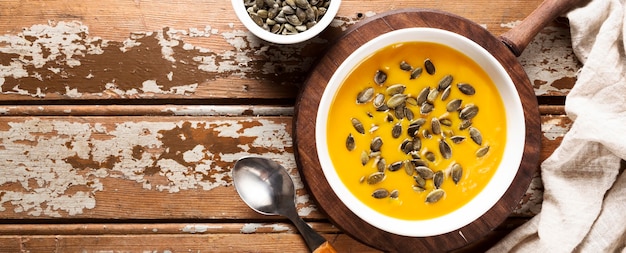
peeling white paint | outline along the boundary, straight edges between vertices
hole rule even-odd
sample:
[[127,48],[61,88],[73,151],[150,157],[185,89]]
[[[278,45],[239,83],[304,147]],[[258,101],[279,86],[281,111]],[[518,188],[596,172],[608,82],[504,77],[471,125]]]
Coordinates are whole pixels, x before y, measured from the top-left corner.
[[[551,92],[563,93],[567,93],[569,89],[553,86],[555,83],[564,78],[576,78],[578,70],[580,69],[580,64],[571,48],[571,41],[568,28],[559,27],[546,27],[532,40],[518,59],[530,79],[531,83],[535,88],[535,94],[539,96],[547,94]],[[507,23],[500,24],[501,27],[512,28],[522,22],[518,20]]]
[[509,23],[504,23],[500,24],[500,27],[505,28],[509,28],[509,29],[514,27],[520,24],[521,22],[522,24],[522,20],[514,20],[516,21],[507,22]]
[[[261,124],[248,127],[241,125],[252,120],[225,120],[206,122],[193,121],[163,122],[124,122],[113,125],[38,119],[34,119],[21,122],[10,122],[7,130],[0,131],[0,137],[3,141],[3,151],[0,157],[0,186],[10,183],[19,185],[20,189],[0,190],[0,211],[6,211],[7,206],[12,207],[14,212],[35,216],[60,217],[66,215],[78,215],[89,209],[95,208],[97,204],[95,194],[104,189],[101,178],[114,178],[133,181],[141,185],[146,189],[173,193],[193,189],[210,190],[217,187],[230,185],[230,169],[219,164],[232,164],[242,156],[254,155],[246,151],[231,153],[213,153],[204,146],[199,144],[181,154],[185,162],[195,162],[194,169],[168,158],[160,158],[161,154],[169,150],[160,139],[163,133],[190,123],[193,129],[209,129],[221,136],[234,137],[251,137],[257,141],[242,144],[244,150],[271,148],[275,151],[263,155],[281,162],[288,170],[293,177],[297,189],[302,189],[303,185],[298,175],[294,158],[287,150],[292,144],[284,123],[278,123],[268,120],[253,120]],[[153,175],[146,175],[143,171],[154,163],[162,168]],[[89,162],[85,167],[74,167],[70,160],[75,158],[84,159]],[[138,145],[145,149],[162,151],[144,152],[138,157],[131,151]],[[308,198],[299,198],[298,204],[307,207]],[[107,168],[103,167],[113,156],[114,160]],[[212,180],[205,180],[208,175]]]
[[571,123],[566,123],[563,127],[562,119],[556,118],[543,122],[541,126],[541,130],[543,134],[547,139],[552,141],[557,139],[558,138],[562,138],[569,130],[571,126]]
[[156,81],[157,80],[147,80],[142,83],[142,86],[141,90],[146,93],[150,92],[154,93],[158,93],[162,92],[161,88],[163,87],[161,86],[159,86]]
[[221,229],[223,226],[204,225],[200,224],[195,224],[193,225],[184,225],[186,226],[182,228],[182,232],[191,233],[191,234],[200,233],[204,233],[210,230],[219,229]]
[[270,225],[272,227],[272,231],[275,232],[280,232],[291,231],[291,228],[289,226],[278,224],[274,224]]
[[245,223],[240,230],[240,233],[245,234],[251,234],[256,232],[257,228],[262,227],[263,225],[259,223]]
[[232,105],[225,106],[221,105],[209,105],[205,106],[175,107],[163,109],[162,112],[167,112],[179,116],[233,116],[250,115],[281,116],[290,116],[294,114],[293,107],[258,106]]
[[513,214],[520,216],[527,217],[538,215],[541,210],[543,199],[543,193],[544,189],[541,178],[539,175],[532,178],[530,185],[523,198],[521,203],[515,209]]
[[245,223],[240,230],[240,233],[245,234],[250,234],[254,233],[260,228],[271,228],[272,233],[273,232],[282,232],[291,231],[290,227],[286,225],[276,224],[271,224],[251,223]]

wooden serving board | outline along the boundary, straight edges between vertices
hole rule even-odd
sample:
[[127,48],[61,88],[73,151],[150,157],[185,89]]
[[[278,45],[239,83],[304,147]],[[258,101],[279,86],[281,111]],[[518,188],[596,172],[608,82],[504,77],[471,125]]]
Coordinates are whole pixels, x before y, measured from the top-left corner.
[[[296,102],[294,139],[295,155],[301,175],[310,193],[335,225],[351,236],[364,243],[381,250],[391,252],[448,251],[460,248],[482,237],[499,225],[513,210],[528,187],[531,179],[537,168],[540,148],[540,120],[537,102],[533,89],[523,69],[515,57],[503,43],[482,27],[467,19],[443,11],[420,9],[408,9],[395,11],[375,16],[352,27],[328,50],[318,63],[303,86]],[[410,237],[393,234],[379,229],[360,219],[345,206],[333,192],[322,171],[317,155],[315,137],[316,114],[322,94],[329,80],[340,64],[353,52],[363,44],[380,35],[394,30],[412,27],[428,27],[448,30],[466,36],[488,50],[505,68],[515,84],[523,105],[526,127],[525,146],[521,164],[512,184],[501,199],[484,215],[461,229],[440,235],[427,237]]]

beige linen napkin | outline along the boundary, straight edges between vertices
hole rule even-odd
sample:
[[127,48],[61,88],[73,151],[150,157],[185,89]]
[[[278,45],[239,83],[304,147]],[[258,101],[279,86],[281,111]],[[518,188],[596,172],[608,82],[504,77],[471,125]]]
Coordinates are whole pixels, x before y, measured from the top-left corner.
[[626,175],[623,171],[626,164],[622,159],[626,159],[626,49],[625,45],[626,23],[626,0],[593,0],[585,6],[574,10],[568,13],[571,29],[573,50],[583,64],[577,82],[567,97],[565,107],[567,114],[574,122],[569,132],[565,135],[562,143],[547,160],[541,164],[542,180],[545,188],[542,209],[540,213],[528,222],[515,230],[490,250],[490,252],[626,252]]

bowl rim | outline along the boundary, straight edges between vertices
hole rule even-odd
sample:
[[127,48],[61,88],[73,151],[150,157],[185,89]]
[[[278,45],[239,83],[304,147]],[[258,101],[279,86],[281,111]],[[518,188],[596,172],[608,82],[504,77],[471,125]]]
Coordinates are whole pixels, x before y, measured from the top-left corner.
[[294,44],[308,40],[319,34],[327,28],[335,18],[341,4],[341,0],[331,0],[328,9],[320,21],[309,29],[303,32],[297,34],[285,35],[275,34],[265,30],[254,23],[247,12],[244,4],[244,0],[231,0],[232,5],[236,15],[243,25],[251,32],[258,37],[266,41],[278,44]]
[[[508,189],[519,169],[524,151],[526,125],[520,97],[514,84],[506,69],[485,49],[470,39],[453,32],[436,28],[415,27],[396,30],[381,35],[364,44],[349,55],[337,69],[329,81],[322,95],[316,117],[315,136],[317,153],[323,173],[332,190],[347,208],[361,219],[379,229],[395,234],[414,237],[423,237],[444,234],[461,228],[479,218],[495,205]],[[383,215],[365,205],[354,196],[341,181],[333,166],[328,153],[326,137],[327,120],[326,116],[334,99],[336,90],[342,85],[343,80],[356,64],[378,50],[390,44],[411,41],[419,41],[432,42],[443,44],[462,52],[479,64],[488,74],[496,86],[506,110],[507,141],[502,159],[495,173],[482,191],[466,204],[448,214],[427,220],[403,220]]]

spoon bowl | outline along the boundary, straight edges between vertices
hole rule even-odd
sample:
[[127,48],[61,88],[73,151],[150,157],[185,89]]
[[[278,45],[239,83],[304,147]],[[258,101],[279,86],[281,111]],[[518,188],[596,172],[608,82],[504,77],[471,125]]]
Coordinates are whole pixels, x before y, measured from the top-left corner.
[[300,218],[295,207],[295,188],[291,178],[284,167],[274,161],[265,158],[255,157],[245,157],[240,159],[236,162],[232,171],[233,182],[238,193],[243,201],[252,209],[262,214],[269,215],[281,215],[286,217],[293,222],[303,237],[308,247],[311,252],[337,252],[327,241]]

